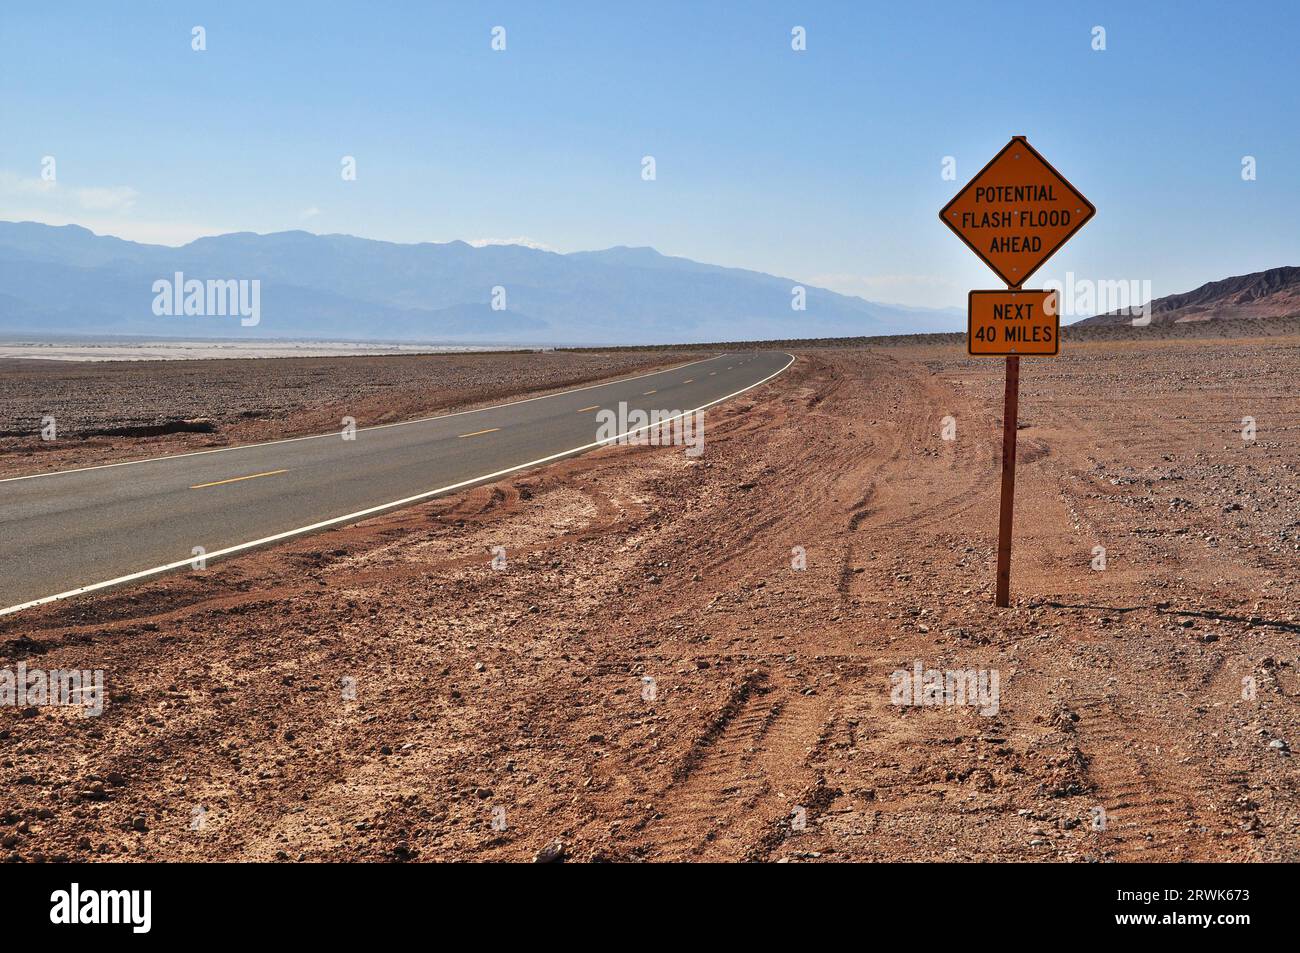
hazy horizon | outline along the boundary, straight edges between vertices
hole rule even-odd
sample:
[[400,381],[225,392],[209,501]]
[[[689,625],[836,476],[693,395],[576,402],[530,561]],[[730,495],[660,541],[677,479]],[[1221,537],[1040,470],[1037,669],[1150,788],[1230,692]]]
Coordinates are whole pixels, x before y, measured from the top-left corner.
[[[758,271],[742,265],[729,265],[716,262],[697,261],[686,256],[673,255],[649,245],[618,244],[599,248],[587,248],[562,251],[525,242],[507,241],[473,241],[457,238],[440,241],[395,241],[347,232],[327,232],[298,227],[266,232],[243,229],[200,236],[180,243],[143,241],[96,230],[79,222],[69,222],[58,224],[33,220],[14,221],[0,219],[0,224],[29,224],[48,225],[55,228],[71,227],[85,229],[97,237],[115,238],[135,244],[175,249],[184,248],[206,238],[219,238],[234,235],[252,235],[260,237],[299,233],[321,238],[340,237],[408,246],[423,245],[451,245],[460,244],[475,248],[494,246],[516,247],[561,256],[579,255],[620,250],[648,250],[667,258],[681,258],[690,262],[743,271]],[[921,312],[963,313],[963,309],[956,306],[917,306],[881,298],[871,298],[849,292],[836,292],[871,303]],[[796,280],[800,276],[780,275],[774,276]]]

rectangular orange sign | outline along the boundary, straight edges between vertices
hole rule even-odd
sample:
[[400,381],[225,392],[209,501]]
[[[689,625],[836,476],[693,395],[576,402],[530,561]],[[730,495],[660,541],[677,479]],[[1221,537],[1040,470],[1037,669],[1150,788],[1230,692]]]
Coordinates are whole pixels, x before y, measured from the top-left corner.
[[1007,290],[1003,291],[970,291],[969,296],[968,319],[968,353],[974,356],[1056,356],[1059,352],[1059,313],[1057,292],[1038,290]]

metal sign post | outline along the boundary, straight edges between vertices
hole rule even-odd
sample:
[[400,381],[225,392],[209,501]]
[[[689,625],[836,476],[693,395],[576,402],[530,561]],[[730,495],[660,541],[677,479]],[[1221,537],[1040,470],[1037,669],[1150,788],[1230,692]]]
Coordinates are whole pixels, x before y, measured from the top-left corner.
[[1011,545],[1012,535],[1018,414],[1019,376],[1020,357],[1016,355],[1006,356],[1006,371],[1003,420],[1004,429],[1001,468],[1001,497],[1000,501],[995,606],[1000,607],[1009,607]]

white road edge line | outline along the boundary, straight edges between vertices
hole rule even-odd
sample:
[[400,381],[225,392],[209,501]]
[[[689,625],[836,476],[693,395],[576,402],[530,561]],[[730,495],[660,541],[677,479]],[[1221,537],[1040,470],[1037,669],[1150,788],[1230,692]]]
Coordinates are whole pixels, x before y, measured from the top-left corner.
[[[675,372],[683,368],[724,358],[725,354],[639,375],[600,382],[569,390],[478,408],[357,429],[358,433],[404,426],[494,410],[529,402],[557,397],[605,386],[609,386],[660,374]],[[64,470],[59,470],[0,479],[0,483],[12,482],[75,473],[224,452],[323,438],[337,438],[341,431],[335,430],[326,433],[318,434],[188,452]]]
[[[633,434],[656,427],[731,399],[773,379],[790,367],[797,359],[785,351],[789,360],[786,365],[767,377],[744,388],[656,423],[636,428],[611,437],[450,485],[266,537],[204,554],[203,559],[210,560],[332,526],[354,522],[368,516],[457,490],[594,448],[608,445]],[[192,565],[198,556],[170,563],[1,609],[1,616]]]

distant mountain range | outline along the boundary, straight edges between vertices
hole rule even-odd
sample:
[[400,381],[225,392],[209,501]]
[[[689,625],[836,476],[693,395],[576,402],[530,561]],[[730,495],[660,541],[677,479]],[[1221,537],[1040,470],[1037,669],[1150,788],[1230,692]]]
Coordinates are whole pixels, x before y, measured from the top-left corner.
[[[1300,315],[1300,267],[1287,266],[1207,283],[1192,291],[1159,298],[1151,303],[1151,324],[1167,324],[1240,318],[1267,318]],[[1097,315],[1077,322],[1075,326],[1131,324],[1132,317],[1128,312]]]
[[[951,331],[964,326],[965,315],[956,309],[916,309],[875,303],[759,272],[714,266],[631,246],[563,254],[515,245],[472,246],[463,242],[407,244],[295,231],[270,234],[236,233],[200,239],[180,247],[148,245],[95,234],[82,227],[0,222],[0,333],[15,335],[63,334],[549,344],[646,344]],[[188,281],[260,281],[260,322],[245,328],[237,316],[155,314],[155,281],[172,281],[178,272]],[[806,310],[792,310],[792,288],[806,288]],[[492,307],[495,288],[504,289],[504,310]]]

